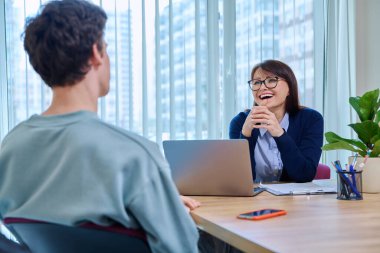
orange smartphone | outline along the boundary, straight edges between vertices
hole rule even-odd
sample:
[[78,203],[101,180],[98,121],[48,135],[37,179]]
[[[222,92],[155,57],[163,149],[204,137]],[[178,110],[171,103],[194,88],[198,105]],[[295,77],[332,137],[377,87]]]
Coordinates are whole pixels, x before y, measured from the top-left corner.
[[285,215],[286,213],[286,211],[285,210],[273,209],[260,209],[262,210],[257,210],[245,213],[243,213],[237,216],[237,218],[241,219],[256,220],[260,220],[278,216]]

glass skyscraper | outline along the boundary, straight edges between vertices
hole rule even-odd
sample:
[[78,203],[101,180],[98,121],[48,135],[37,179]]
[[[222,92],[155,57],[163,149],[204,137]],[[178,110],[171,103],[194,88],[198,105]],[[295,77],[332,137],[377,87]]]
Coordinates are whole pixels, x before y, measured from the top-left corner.
[[[142,87],[142,39],[142,5],[140,1],[117,2],[104,0],[100,2],[107,12],[108,18],[105,35],[111,64],[111,87],[109,95],[99,101],[99,114],[106,121],[140,133],[149,128],[146,136],[154,141],[157,135],[162,139],[184,139],[207,138],[210,101],[208,95],[211,91],[209,84],[209,45],[208,1],[187,0],[159,1],[158,32],[154,23],[154,7],[150,1],[145,1],[145,19],[148,36],[145,42],[149,64],[146,68],[148,74],[147,86],[144,91]],[[252,66],[266,59],[279,59],[290,65],[294,71],[299,82],[300,97],[304,105],[313,107],[314,101],[314,59],[313,0],[236,0],[236,43],[235,47],[236,57],[235,66],[236,82],[222,85],[223,77],[223,64],[232,64],[223,62],[224,43],[219,43],[219,80],[217,90],[221,94],[215,103],[223,105],[223,85],[234,85],[236,89],[234,110],[238,112],[251,107],[253,103],[252,96],[247,84]],[[11,127],[34,113],[39,113],[47,107],[51,98],[51,93],[31,67],[24,52],[20,35],[24,27],[25,17],[35,15],[41,2],[37,0],[26,1],[11,0],[5,1],[6,18],[7,66],[9,121]],[[219,7],[219,41],[223,41],[223,6]],[[158,106],[161,113],[159,123],[155,110]],[[159,48],[156,48],[154,35],[159,37]],[[153,66],[159,61],[159,74]],[[160,99],[154,96],[160,86]],[[156,88],[155,78],[159,78],[160,85]],[[161,129],[156,133],[157,124],[161,124]],[[149,94],[143,99],[144,92]],[[222,5],[223,1],[217,1]]]

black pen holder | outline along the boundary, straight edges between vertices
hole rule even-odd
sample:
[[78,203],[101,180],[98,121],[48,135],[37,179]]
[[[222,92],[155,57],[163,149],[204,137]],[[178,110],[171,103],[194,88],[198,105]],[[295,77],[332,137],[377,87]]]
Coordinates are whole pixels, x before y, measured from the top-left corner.
[[363,199],[362,190],[362,171],[356,171],[352,172],[348,171],[337,171],[337,199],[344,200],[361,200]]

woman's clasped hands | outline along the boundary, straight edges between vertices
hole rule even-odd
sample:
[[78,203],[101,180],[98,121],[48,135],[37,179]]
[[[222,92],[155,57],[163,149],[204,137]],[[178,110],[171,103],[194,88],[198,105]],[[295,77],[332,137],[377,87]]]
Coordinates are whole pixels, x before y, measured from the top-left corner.
[[277,137],[281,136],[284,132],[284,131],[276,117],[276,115],[269,110],[266,106],[253,106],[247,118],[246,119],[242,129],[242,134],[246,137],[251,137],[251,133],[254,128],[263,128],[267,130],[273,137]]

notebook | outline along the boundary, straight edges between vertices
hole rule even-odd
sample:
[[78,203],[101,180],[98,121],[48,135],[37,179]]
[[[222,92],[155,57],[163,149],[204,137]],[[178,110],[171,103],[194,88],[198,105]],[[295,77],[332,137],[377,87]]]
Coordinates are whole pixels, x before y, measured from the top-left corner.
[[253,196],[253,182],[248,142],[247,140],[234,140],[182,140],[164,141],[163,145],[165,156],[171,168],[173,179],[179,191],[183,195],[203,195],[226,196]]

